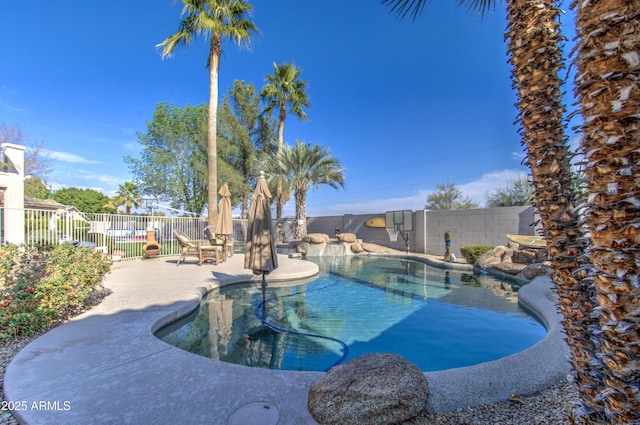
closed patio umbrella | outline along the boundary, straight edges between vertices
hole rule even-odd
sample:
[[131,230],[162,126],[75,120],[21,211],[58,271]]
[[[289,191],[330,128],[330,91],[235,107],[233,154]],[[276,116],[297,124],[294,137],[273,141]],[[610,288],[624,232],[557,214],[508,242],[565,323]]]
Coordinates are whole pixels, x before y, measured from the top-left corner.
[[266,281],[265,276],[278,267],[277,254],[271,226],[271,214],[269,202],[271,195],[263,172],[261,172],[256,188],[252,196],[248,219],[247,237],[245,255],[244,268],[252,270],[254,274],[261,274],[263,278],[262,283],[264,290],[266,287]]
[[[225,250],[230,248],[226,245],[230,243],[230,237],[233,233],[233,228],[230,193],[227,183],[224,183],[218,193],[221,197],[218,208],[219,210],[218,218],[215,229],[215,236],[224,235],[225,245]],[[227,255],[231,255],[230,251]]]

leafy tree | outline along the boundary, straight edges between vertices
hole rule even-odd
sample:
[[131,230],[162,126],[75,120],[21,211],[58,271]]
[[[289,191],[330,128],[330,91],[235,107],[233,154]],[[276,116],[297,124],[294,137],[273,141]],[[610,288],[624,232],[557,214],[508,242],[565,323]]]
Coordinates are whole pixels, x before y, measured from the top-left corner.
[[144,194],[169,201],[172,208],[185,210],[198,214],[202,213],[207,203],[207,108],[206,104],[195,106],[188,105],[183,108],[177,108],[172,103],[162,102],[157,105],[151,122],[147,122],[147,133],[138,133],[138,141],[143,147],[140,158],[125,157],[136,183]]
[[52,192],[40,178],[36,176],[32,176],[24,180],[24,195],[28,197],[40,199],[47,199],[51,196]]
[[180,24],[178,32],[164,40],[157,46],[162,48],[162,58],[172,56],[176,47],[180,45],[188,46],[195,37],[203,34],[209,38],[209,49],[208,66],[210,74],[210,87],[208,117],[207,157],[208,171],[207,181],[208,187],[208,219],[209,225],[215,225],[217,220],[217,180],[218,174],[217,165],[217,127],[218,87],[219,63],[222,50],[222,40],[230,39],[240,45],[249,42],[252,31],[258,30],[253,22],[245,18],[254,7],[242,0],[181,0],[184,5],[182,13],[184,17]]
[[[283,150],[284,144],[284,124],[287,117],[287,111],[302,120],[307,120],[307,115],[303,107],[310,107],[310,103],[306,91],[307,82],[298,78],[302,70],[291,63],[279,65],[273,63],[274,72],[264,77],[268,81],[263,87],[261,91],[261,96],[265,104],[265,113],[271,115],[273,111],[277,111],[278,115],[278,140],[277,155],[280,156]],[[279,221],[282,217],[282,207],[284,204],[282,180],[278,179],[276,185],[276,220]]]
[[89,213],[112,213],[114,212],[113,208],[108,207],[110,200],[107,196],[93,189],[82,189],[74,187],[60,189],[54,192],[53,197],[54,200],[62,204],[76,207],[79,211]]
[[520,175],[515,181],[509,181],[505,187],[498,188],[494,191],[487,194],[487,207],[498,207],[521,206],[531,205],[534,194],[534,189],[526,175]]
[[463,196],[461,190],[452,183],[448,182],[436,185],[436,191],[428,195],[426,201],[425,209],[430,210],[450,210],[473,209],[479,207],[478,203],[474,202],[470,198]]
[[112,201],[114,203],[118,206],[120,205],[124,205],[126,209],[126,214],[131,214],[131,207],[138,208],[142,205],[142,197],[139,192],[138,188],[133,182],[127,181],[119,186],[116,195]]
[[266,164],[267,173],[276,178],[280,177],[288,181],[295,192],[296,214],[297,223],[295,233],[296,238],[300,238],[306,235],[306,198],[308,189],[317,187],[322,184],[328,185],[336,189],[345,185],[344,170],[338,159],[330,155],[329,149],[323,146],[296,141],[293,147],[286,145],[280,154],[269,158]]
[[232,195],[232,204],[236,205],[236,200],[240,200],[242,218],[248,218],[248,202],[256,182],[255,176],[259,174],[257,158],[274,150],[275,123],[266,116],[261,114],[260,97],[255,91],[255,87],[251,84],[236,80],[225,96],[219,113],[218,134],[219,141],[225,141],[226,150],[221,149],[219,158],[223,158],[233,172],[228,174],[227,179]]

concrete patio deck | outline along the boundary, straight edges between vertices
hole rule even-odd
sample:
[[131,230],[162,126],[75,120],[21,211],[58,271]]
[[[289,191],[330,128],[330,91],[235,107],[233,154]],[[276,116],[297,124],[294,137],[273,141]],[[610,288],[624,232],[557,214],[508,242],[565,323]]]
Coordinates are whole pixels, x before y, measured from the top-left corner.
[[[261,279],[243,268],[244,255],[238,253],[220,265],[206,264],[199,268],[193,261],[176,267],[176,258],[115,263],[104,284],[110,293],[100,305],[42,336],[23,349],[8,366],[4,378],[5,397],[17,408],[12,412],[23,424],[262,424],[316,424],[307,409],[307,396],[310,387],[322,376],[321,372],[278,371],[245,367],[217,361],[189,353],[160,341],[153,334],[157,329],[188,313],[198,306],[201,296],[213,287]],[[549,332],[540,343],[516,355],[470,367],[427,373],[431,392],[428,405],[436,411],[450,411],[460,407],[504,400],[514,393],[529,394],[563,380],[569,371],[568,350],[562,334],[557,311],[551,300],[550,281],[540,278],[520,290],[521,301],[543,319]],[[279,255],[280,267],[269,276],[269,281],[297,279],[314,275],[318,271],[316,264]]]

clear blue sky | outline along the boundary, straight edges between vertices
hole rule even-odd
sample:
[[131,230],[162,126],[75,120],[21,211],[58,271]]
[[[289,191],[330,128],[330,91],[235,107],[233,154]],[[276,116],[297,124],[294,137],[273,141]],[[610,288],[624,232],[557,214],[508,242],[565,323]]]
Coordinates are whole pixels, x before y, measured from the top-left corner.
[[[322,187],[308,193],[308,216],[374,213],[400,209],[423,209],[427,195],[440,183],[453,182],[468,196],[484,205],[486,193],[529,171],[521,164],[523,151],[514,121],[517,114],[504,41],[505,6],[498,4],[494,13],[481,19],[450,1],[430,1],[417,22],[399,19],[377,0],[254,0],[253,20],[260,30],[248,51],[226,43],[220,69],[220,95],[237,79],[252,83],[259,89],[275,63],[293,62],[302,69],[301,78],[307,80],[311,106],[306,123],[290,117],[285,124],[285,140],[292,144],[296,139],[327,146],[346,168],[345,190]],[[120,183],[133,179],[122,157],[140,153],[136,132],[144,132],[158,102],[169,101],[180,107],[208,101],[207,41],[201,39],[164,61],[155,46],[178,29],[182,3],[169,0],[38,1],[4,2],[0,7],[0,120],[9,125],[19,125],[29,140],[43,141],[55,160],[49,181],[54,189],[71,186],[96,189],[111,197]],[[293,199],[284,209],[284,216],[294,215]]]

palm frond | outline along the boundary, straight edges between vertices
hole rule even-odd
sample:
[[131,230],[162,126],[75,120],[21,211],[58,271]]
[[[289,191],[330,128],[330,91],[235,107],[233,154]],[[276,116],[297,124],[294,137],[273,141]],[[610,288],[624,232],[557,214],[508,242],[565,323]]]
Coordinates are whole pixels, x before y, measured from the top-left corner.
[[381,0],[381,4],[389,6],[391,8],[391,12],[397,15],[400,19],[404,19],[407,15],[411,16],[412,21],[415,21],[420,14],[421,14],[427,0]]
[[487,12],[492,12],[495,10],[496,0],[459,0],[458,4],[461,6],[466,5],[468,11],[478,13],[482,17],[486,16]]

